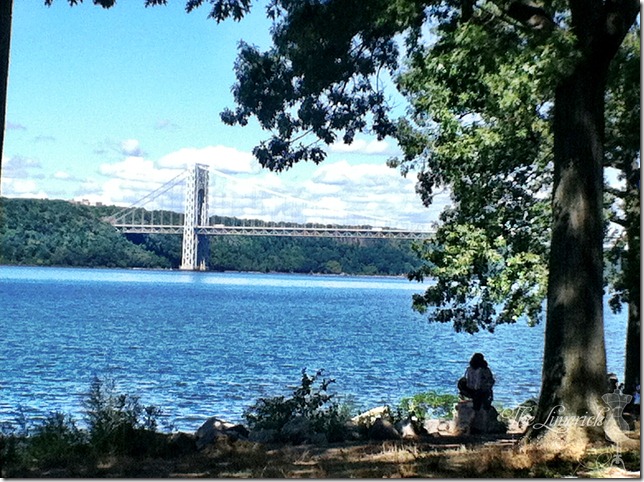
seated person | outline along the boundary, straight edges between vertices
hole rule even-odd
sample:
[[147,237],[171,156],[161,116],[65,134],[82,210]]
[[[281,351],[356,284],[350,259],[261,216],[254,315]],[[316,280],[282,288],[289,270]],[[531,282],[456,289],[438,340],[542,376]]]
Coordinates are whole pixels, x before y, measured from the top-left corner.
[[487,410],[491,407],[491,403],[493,399],[493,393],[492,388],[495,382],[493,375],[482,353],[475,353],[470,360],[469,366],[464,375],[458,382],[458,388],[461,396],[465,398],[471,398],[473,402],[473,407],[476,412],[482,407]]

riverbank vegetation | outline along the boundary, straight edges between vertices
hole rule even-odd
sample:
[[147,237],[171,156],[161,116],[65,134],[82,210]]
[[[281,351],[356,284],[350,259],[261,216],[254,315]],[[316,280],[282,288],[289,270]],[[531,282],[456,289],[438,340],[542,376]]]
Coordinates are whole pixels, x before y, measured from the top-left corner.
[[[181,262],[181,235],[122,235],[103,219],[122,209],[115,206],[87,206],[60,200],[0,198],[0,264],[16,265],[129,268],[178,268]],[[210,269],[217,271],[245,271],[367,275],[404,275],[418,267],[420,262],[412,250],[410,241],[384,240],[341,240],[314,238],[220,236],[210,238],[211,260]],[[238,219],[217,217],[217,223],[234,224]]]
[[[158,430],[158,420],[162,413],[158,407],[144,405],[137,396],[119,393],[113,380],[94,379],[83,401],[84,417],[79,423],[72,415],[54,412],[40,421],[18,420],[15,426],[4,425],[0,434],[0,477],[223,477],[290,478],[399,477],[502,477],[631,476],[639,472],[640,455],[638,450],[620,451],[613,447],[590,447],[582,451],[552,450],[536,445],[522,445],[518,442],[520,434],[427,436],[408,440],[376,440],[365,433],[354,437],[347,431],[353,414],[350,406],[338,403],[328,389],[333,380],[322,377],[322,370],[310,376],[304,369],[300,384],[289,395],[257,400],[244,414],[249,429],[279,432],[292,421],[302,419],[308,420],[323,437],[314,442],[298,443],[288,439],[276,439],[260,443],[245,436],[226,436],[220,433],[201,446],[196,443],[197,435],[182,433],[163,433]],[[392,420],[433,413],[447,416],[456,396],[430,392],[401,400],[391,411]]]

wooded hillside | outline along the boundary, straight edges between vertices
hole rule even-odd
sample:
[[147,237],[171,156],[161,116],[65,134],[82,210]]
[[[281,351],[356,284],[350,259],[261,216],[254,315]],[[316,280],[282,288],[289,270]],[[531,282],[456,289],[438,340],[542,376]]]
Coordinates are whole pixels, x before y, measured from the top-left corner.
[[[122,235],[102,219],[120,210],[117,206],[86,206],[58,200],[0,198],[0,264],[19,265],[109,267],[178,268],[181,260],[181,237],[176,235]],[[411,241],[381,240],[339,240],[318,238],[257,237],[223,236],[210,238],[211,248],[210,269],[215,270],[380,275],[400,275],[408,273],[418,266],[418,260],[411,250]],[[218,223],[235,224],[236,219],[218,218]]]

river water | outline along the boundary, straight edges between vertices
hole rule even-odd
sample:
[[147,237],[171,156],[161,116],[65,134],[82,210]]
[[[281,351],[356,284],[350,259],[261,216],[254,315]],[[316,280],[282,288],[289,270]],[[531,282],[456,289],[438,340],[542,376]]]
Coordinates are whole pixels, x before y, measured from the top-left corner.
[[[342,400],[352,402],[357,409],[368,409],[384,403],[396,404],[402,397],[429,390],[456,394],[455,386],[473,352],[484,352],[496,377],[495,400],[507,407],[538,395],[543,344],[543,326],[528,328],[524,323],[498,327],[495,333],[456,334],[449,325],[431,324],[410,309],[412,293],[422,292],[422,285],[397,278],[345,277],[295,275],[20,267],[0,266],[0,422],[14,423],[21,413],[29,419],[39,419],[53,411],[65,411],[82,420],[82,400],[94,376],[115,381],[119,392],[139,396],[143,404],[157,406],[165,412],[160,422],[168,429],[195,431],[210,415],[241,422],[243,411],[259,397],[285,395],[299,383],[302,368],[313,374],[318,368],[337,381],[329,387]],[[626,314],[614,315],[607,310],[607,352],[609,369],[622,375]]]

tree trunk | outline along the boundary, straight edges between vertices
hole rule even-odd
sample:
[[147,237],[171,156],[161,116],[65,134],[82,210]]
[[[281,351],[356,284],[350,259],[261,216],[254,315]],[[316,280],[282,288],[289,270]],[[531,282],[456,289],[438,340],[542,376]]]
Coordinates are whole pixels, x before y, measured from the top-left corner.
[[601,397],[608,392],[603,316],[603,163],[605,86],[609,66],[639,10],[639,2],[632,0],[615,0],[605,3],[600,0],[570,0],[572,28],[581,57],[570,74],[562,78],[555,92],[553,131],[554,137],[554,178],[552,207],[553,217],[547,300],[547,311],[541,393],[536,415],[528,435],[529,439],[544,438],[548,441],[562,441],[565,447],[576,446],[584,450],[587,441],[606,436],[615,441],[628,440],[620,430]]
[[[558,417],[593,415],[601,415],[603,404],[600,397],[606,393],[607,379],[603,316],[603,167],[604,91],[608,65],[587,59],[579,64],[573,73],[562,81],[556,90],[554,120],[554,170],[552,234],[547,301],[547,313],[541,395],[532,434],[566,435],[563,430],[552,428]],[[595,428],[589,427],[583,432],[593,432]]]
[[[625,369],[624,378],[624,392],[630,394],[634,393],[636,386],[640,384],[640,364],[641,360],[640,323],[640,304],[639,302],[640,292],[639,286],[632,291],[636,291],[637,301],[629,301],[628,325],[627,329],[626,344]],[[634,296],[635,294],[629,295]]]
[[[641,346],[640,341],[640,311],[641,305],[640,280],[640,267],[641,263],[640,248],[640,203],[639,168],[634,176],[628,176],[628,193],[625,200],[625,208],[627,223],[627,240],[628,246],[624,268],[628,292],[628,323],[626,341],[625,369],[624,378],[625,393],[632,394],[640,381]],[[637,185],[633,178],[637,176]]]
[[0,98],[1,96],[0,105],[0,178],[2,173],[2,159],[4,139],[6,115],[6,105],[8,81],[9,69],[9,61],[13,0],[0,0]]

